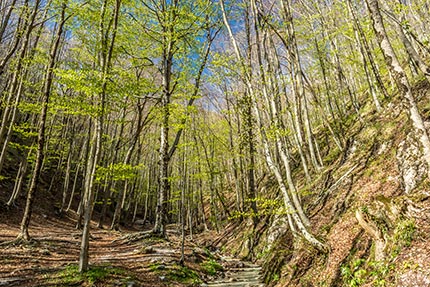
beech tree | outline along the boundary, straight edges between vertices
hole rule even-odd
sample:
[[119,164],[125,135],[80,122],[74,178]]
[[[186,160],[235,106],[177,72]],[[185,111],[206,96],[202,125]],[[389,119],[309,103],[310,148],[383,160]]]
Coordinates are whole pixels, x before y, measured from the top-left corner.
[[[104,0],[101,7],[99,20],[100,52],[99,60],[101,81],[101,87],[97,105],[98,109],[94,128],[93,137],[91,141],[91,150],[87,164],[87,168],[85,180],[84,203],[84,222],[82,234],[81,248],[79,264],[79,271],[84,273],[88,269],[90,225],[92,214],[94,198],[95,178],[98,163],[100,158],[103,132],[103,126],[106,106],[107,88],[112,65],[112,61],[122,0],[116,0],[114,1],[111,15],[109,12],[111,4],[109,0]],[[107,19],[105,17],[112,17]]]
[[[193,4],[179,1],[162,1],[159,5],[155,3],[150,3],[145,5],[151,15],[157,22],[154,27],[149,27],[148,34],[153,38],[160,37],[158,52],[159,50],[161,55],[157,55],[160,60],[160,76],[161,80],[160,87],[161,115],[159,161],[160,165],[159,174],[159,187],[157,201],[157,207],[155,224],[153,230],[154,233],[164,236],[168,210],[167,204],[170,187],[169,170],[169,164],[180,140],[183,128],[180,128],[177,132],[173,144],[169,144],[169,138],[171,127],[171,119],[172,101],[175,94],[180,88],[186,90],[178,85],[186,85],[187,83],[180,83],[182,71],[175,71],[174,66],[177,61],[187,61],[187,57],[190,57],[195,47],[189,47],[188,41],[194,42],[195,38],[191,40],[190,36],[202,35],[204,40],[200,43],[206,47],[201,51],[197,51],[201,56],[200,62],[197,66],[197,72],[194,77],[195,84],[191,91],[191,95],[186,105],[186,109],[190,108],[198,95],[202,74],[208,58],[211,44],[213,40],[211,18],[210,14],[206,16],[201,14],[205,9],[210,12],[211,1],[199,1]],[[206,38],[204,33],[208,33]],[[179,52],[182,53],[179,58]]]
[[[220,1],[221,8],[223,13],[223,19],[229,35],[231,43],[232,43],[234,52],[244,75],[247,90],[250,94],[253,104],[253,109],[256,116],[257,124],[260,130],[260,136],[263,143],[264,153],[267,164],[275,176],[283,195],[284,204],[288,212],[289,221],[291,229],[295,231],[296,229],[296,225],[301,234],[314,246],[321,250],[325,250],[328,248],[315,238],[307,229],[306,225],[310,225],[305,214],[298,211],[302,209],[300,204],[293,204],[291,197],[285,184],[283,176],[280,169],[277,164],[273,159],[268,136],[263,126],[262,117],[260,110],[256,102],[256,93],[251,80],[250,67],[245,64],[234,36],[228,20],[225,8],[224,1]],[[279,135],[275,135],[276,143],[281,153],[285,151]],[[268,97],[267,92],[265,89],[265,84],[263,79],[263,95],[266,99]],[[276,116],[276,111],[272,109],[272,113]],[[273,107],[273,102],[271,106]]]
[[[45,140],[45,130],[47,119],[48,107],[53,81],[54,73],[54,69],[56,65],[59,49],[63,34],[63,28],[67,19],[65,14],[67,6],[67,0],[66,0],[61,3],[60,17],[57,23],[57,29],[55,33],[54,40],[49,56],[49,62],[47,66],[42,94],[42,109],[40,117],[37,144],[36,161],[35,163],[30,185],[27,195],[27,199],[24,214],[21,225],[21,230],[18,236],[18,240],[24,239],[23,240],[28,241],[30,238],[28,230],[33,208],[34,194],[37,189],[39,184],[42,165],[44,156]],[[37,0],[35,10],[36,10],[39,3]]]
[[367,0],[366,3],[373,22],[373,27],[378,38],[378,41],[391,74],[395,79],[400,92],[408,103],[408,108],[411,120],[416,131],[424,152],[424,158],[429,168],[429,176],[430,174],[430,140],[429,135],[417,106],[415,98],[413,94],[409,79],[408,78],[397,57],[390,40],[387,35],[384,25],[384,21],[381,14],[378,0]]

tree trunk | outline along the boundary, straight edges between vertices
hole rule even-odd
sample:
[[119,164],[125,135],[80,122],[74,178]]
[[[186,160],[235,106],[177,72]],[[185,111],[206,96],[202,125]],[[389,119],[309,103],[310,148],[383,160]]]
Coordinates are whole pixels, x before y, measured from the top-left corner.
[[[105,105],[108,81],[112,63],[113,51],[115,43],[121,4],[121,0],[116,0],[113,14],[111,20],[114,26],[104,27],[104,19],[107,7],[108,1],[104,0],[101,10],[100,29],[100,34],[102,45],[101,57],[102,79],[101,91],[99,105],[100,110],[96,121],[92,152],[89,162],[88,174],[85,194],[84,223],[83,229],[79,262],[79,272],[82,273],[88,271],[89,249],[89,243],[90,223],[92,214],[94,198],[95,174],[96,174],[97,166],[101,153],[101,148],[103,132],[103,124],[105,109]],[[111,31],[110,43],[107,42]]]
[[425,160],[428,166],[428,176],[430,176],[430,141],[428,133],[425,127],[424,122],[419,112],[408,78],[399,61],[396,55],[385,30],[384,23],[380,11],[378,0],[366,0],[367,6],[372,19],[373,27],[378,39],[380,46],[389,69],[396,82],[400,92],[407,101],[411,120],[416,131],[422,146]]
[[228,32],[230,40],[233,46],[237,61],[240,63],[245,80],[246,86],[251,96],[254,112],[256,116],[257,126],[258,126],[263,144],[263,148],[267,164],[277,179],[278,183],[283,195],[285,207],[292,217],[300,232],[304,238],[316,248],[325,252],[327,251],[327,247],[318,240],[309,232],[295,209],[293,204],[290,199],[288,192],[283,180],[282,176],[274,162],[271,155],[267,137],[262,121],[260,110],[256,103],[256,99],[253,87],[251,83],[248,67],[245,66],[244,62],[239,50],[238,46],[227,18],[224,6],[224,0],[220,0],[220,4],[222,12],[223,20]]
[[61,11],[61,17],[58,23],[55,37],[55,41],[51,49],[49,65],[47,66],[44,86],[43,91],[43,96],[42,109],[40,119],[37,144],[36,160],[31,181],[30,187],[28,191],[25,209],[18,237],[28,241],[30,238],[28,230],[33,207],[34,194],[37,189],[40,179],[41,169],[44,156],[45,132],[45,128],[48,109],[48,105],[51,92],[52,83],[54,75],[54,70],[57,60],[58,50],[61,41],[64,25],[66,20],[65,16],[66,6],[66,2],[64,2]]

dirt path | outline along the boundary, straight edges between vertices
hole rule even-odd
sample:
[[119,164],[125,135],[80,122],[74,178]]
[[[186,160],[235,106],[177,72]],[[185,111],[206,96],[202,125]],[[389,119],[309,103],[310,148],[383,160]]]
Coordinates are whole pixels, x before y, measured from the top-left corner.
[[[36,240],[28,245],[12,246],[0,246],[0,286],[82,286],[78,280],[76,284],[60,283],[68,276],[67,271],[78,263],[80,244],[80,232],[74,228],[76,222],[70,218],[60,218],[41,216],[35,216],[30,229],[30,235]],[[126,233],[98,229],[94,227],[91,232],[90,251],[90,266],[108,266],[114,270],[107,280],[93,286],[184,286],[188,284],[169,282],[164,274],[170,274],[177,269],[176,264],[179,260],[179,242],[172,231],[169,234],[170,240],[149,239],[132,243],[114,242]],[[19,230],[19,224],[0,222],[0,243],[14,239],[17,235]],[[186,254],[191,258],[194,251],[194,246],[188,243],[186,247]],[[187,263],[190,269],[197,266],[192,266],[193,263]]]

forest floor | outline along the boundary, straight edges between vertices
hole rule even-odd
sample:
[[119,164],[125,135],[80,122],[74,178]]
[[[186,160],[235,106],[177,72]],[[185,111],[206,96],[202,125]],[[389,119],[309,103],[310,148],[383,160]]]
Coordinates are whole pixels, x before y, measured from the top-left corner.
[[[184,267],[179,265],[180,255],[180,236],[174,228],[168,229],[168,240],[151,237],[139,241],[131,242],[123,240],[125,235],[138,231],[134,230],[112,231],[92,227],[90,242],[90,271],[83,276],[78,273],[77,269],[80,247],[81,232],[75,228],[74,214],[70,213],[62,217],[43,214],[34,214],[29,232],[33,239],[28,245],[6,245],[0,246],[0,286],[149,286],[199,286],[204,282],[212,280],[221,269],[218,256],[213,254],[187,239],[185,246],[186,261]],[[0,212],[0,244],[15,239],[19,231],[19,216],[6,216],[4,212]],[[198,242],[203,242],[214,235],[208,233],[199,236]]]

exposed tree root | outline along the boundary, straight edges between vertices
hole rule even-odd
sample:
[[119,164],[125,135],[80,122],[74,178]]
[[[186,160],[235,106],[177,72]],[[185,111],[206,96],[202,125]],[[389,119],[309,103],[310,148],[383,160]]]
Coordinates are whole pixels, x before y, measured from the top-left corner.
[[159,237],[157,238],[167,239],[167,237],[165,236],[160,235],[159,233],[152,231],[154,230],[150,230],[148,231],[144,231],[131,234],[128,234],[121,237],[112,241],[112,243],[122,243],[126,244],[131,243],[153,237]]
[[360,225],[365,231],[367,233],[374,239],[375,243],[375,260],[378,261],[382,261],[385,257],[385,248],[387,244],[386,240],[383,235],[383,232],[368,218],[366,216],[361,210],[356,210],[356,211],[355,215]]
[[12,240],[3,242],[0,243],[0,247],[11,246],[29,245],[31,245],[37,243],[37,240],[33,239],[35,238],[26,239],[22,236],[18,236],[18,237]]
[[351,175],[353,171],[355,171],[360,164],[361,163],[357,163],[345,173],[333,184],[326,190],[320,193],[318,198],[310,205],[311,209],[316,206],[320,205],[320,208],[319,208],[313,212],[313,213],[310,217],[314,216],[324,207],[327,200],[330,194],[331,194]]

